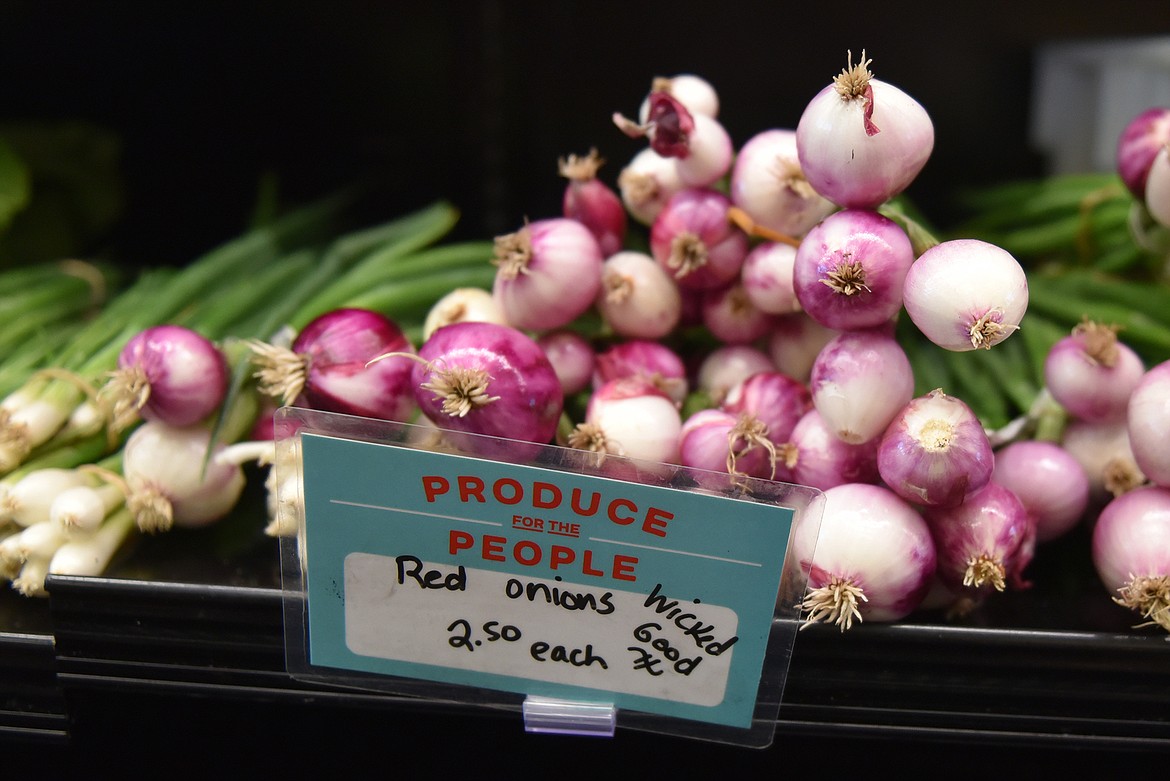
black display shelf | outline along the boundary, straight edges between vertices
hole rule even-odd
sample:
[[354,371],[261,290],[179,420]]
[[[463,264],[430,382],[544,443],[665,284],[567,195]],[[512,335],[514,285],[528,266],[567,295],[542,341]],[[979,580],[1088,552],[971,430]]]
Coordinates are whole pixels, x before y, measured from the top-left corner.
[[24,741],[57,743],[66,739],[68,728],[66,702],[56,676],[56,652],[47,600],[25,598],[14,591],[0,592],[0,740],[15,739]]

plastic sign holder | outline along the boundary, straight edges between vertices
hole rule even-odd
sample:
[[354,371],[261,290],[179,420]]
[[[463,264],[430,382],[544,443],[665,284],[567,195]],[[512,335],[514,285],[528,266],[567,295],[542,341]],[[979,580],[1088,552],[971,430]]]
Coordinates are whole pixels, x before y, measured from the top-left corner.
[[281,542],[287,665],[294,678],[325,685],[499,708],[516,708],[529,732],[611,736],[618,726],[754,747],[771,744],[808,574],[788,554],[797,525],[819,525],[824,496],[814,488],[406,424],[286,407],[276,412],[275,514],[298,531]]

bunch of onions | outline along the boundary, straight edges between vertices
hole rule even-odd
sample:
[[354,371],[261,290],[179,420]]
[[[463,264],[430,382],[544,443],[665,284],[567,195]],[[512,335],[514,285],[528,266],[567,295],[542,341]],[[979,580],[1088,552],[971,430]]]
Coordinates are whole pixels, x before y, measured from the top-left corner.
[[850,629],[855,621],[890,622],[906,617],[918,607],[931,586],[937,565],[935,546],[927,524],[914,507],[883,486],[864,483],[850,483],[826,489],[819,535],[812,524],[798,524],[793,543],[793,553],[808,581],[802,608],[808,613],[804,626],[820,622],[835,624],[843,631]]

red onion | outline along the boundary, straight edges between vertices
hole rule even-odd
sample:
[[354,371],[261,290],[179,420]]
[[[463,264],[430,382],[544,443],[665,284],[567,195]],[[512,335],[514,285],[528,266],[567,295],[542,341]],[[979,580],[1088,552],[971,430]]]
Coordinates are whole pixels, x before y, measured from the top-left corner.
[[1132,392],[1127,406],[1126,429],[1134,460],[1142,472],[1153,482],[1164,487],[1170,487],[1170,383],[1170,360],[1158,364],[1145,372]]
[[823,491],[836,486],[851,483],[876,483],[880,480],[877,465],[877,439],[856,445],[844,442],[826,425],[815,408],[805,413],[793,428],[786,441],[777,442],[777,448],[784,479],[802,485],[812,486]]
[[801,242],[794,261],[794,290],[803,310],[826,327],[841,330],[875,327],[891,320],[902,307],[903,282],[914,260],[914,251],[906,234],[895,222],[871,210],[846,209],[829,216],[810,230]]
[[693,289],[710,289],[725,285],[738,276],[749,248],[748,237],[727,218],[730,202],[726,196],[716,190],[687,188],[674,195],[658,215],[651,228],[650,243],[651,253],[681,286]]
[[324,313],[307,324],[298,335],[289,349],[253,342],[254,359],[259,367],[260,388],[265,394],[289,404],[294,403],[325,411],[399,421],[408,421],[416,411],[411,382],[411,362],[407,360],[374,361],[379,355],[413,353],[414,349],[396,323],[379,313],[367,309],[341,308]]
[[768,350],[775,367],[792,378],[805,382],[809,379],[811,369],[818,354],[830,341],[841,333],[839,330],[826,328],[803,312],[797,312],[792,314],[779,317],[774,320],[773,330],[768,342]]
[[177,325],[164,324],[147,328],[139,332],[126,343],[117,359],[117,369],[101,393],[113,399],[113,417],[115,428],[124,429],[136,419],[156,420],[178,426],[191,425],[204,419],[220,406],[226,393],[228,381],[228,368],[225,358],[213,342],[195,330]]
[[680,176],[676,159],[661,156],[652,149],[646,148],[637,153],[619,175],[618,186],[623,204],[632,218],[643,225],[650,226],[669,200],[686,186]]
[[931,586],[936,567],[935,547],[926,523],[915,508],[884,487],[871,484],[851,483],[830,488],[824,492],[824,508],[818,535],[811,524],[797,524],[792,552],[808,579],[808,590],[801,607],[808,612],[805,626],[818,622],[837,624],[842,631],[852,628],[853,621],[889,622],[903,618],[915,610]]
[[704,327],[718,340],[727,344],[746,344],[757,340],[769,333],[772,323],[772,317],[755,306],[741,281],[734,280],[723,287],[702,291],[701,316]]
[[794,237],[801,237],[814,225],[833,211],[837,206],[814,190],[804,175],[797,152],[795,131],[787,129],[769,129],[752,136],[740,149],[731,172],[729,192],[732,202],[749,215],[756,224],[772,231]]
[[558,330],[545,333],[537,338],[537,343],[547,356],[557,375],[565,395],[571,395],[585,390],[590,386],[596,362],[596,357],[593,347],[586,338],[577,332],[569,330]]
[[797,248],[781,242],[764,242],[754,247],[745,258],[741,271],[741,278],[747,296],[758,309],[769,314],[782,315],[800,311],[800,304],[796,296],[793,270]]
[[578,221],[564,218],[548,218],[527,224],[517,232],[495,238],[495,263],[498,267],[493,290],[509,324],[520,329],[547,330],[565,326],[592,307],[601,286],[601,269],[603,258],[600,247],[590,230]]
[[1005,446],[996,452],[992,480],[1013,491],[1023,504],[1036,528],[1037,542],[1046,542],[1063,536],[1078,524],[1088,508],[1089,498],[1089,481],[1083,467],[1069,452],[1056,443],[1036,440],[1019,440]]
[[558,161],[560,175],[568,179],[562,202],[562,213],[564,217],[578,221],[592,232],[601,250],[603,257],[607,257],[619,251],[624,244],[627,227],[627,215],[620,197],[607,185],[597,178],[597,173],[603,162],[595,148],[585,157],[571,155]]
[[766,426],[768,438],[779,444],[787,439],[798,422],[812,407],[811,394],[804,384],[778,371],[766,371],[753,374],[732,387],[723,399],[720,405],[723,410],[735,414],[749,414],[758,419]]
[[1137,463],[1130,442],[1126,420],[1092,421],[1073,419],[1065,426],[1061,441],[1062,446],[1081,464],[1089,481],[1091,501],[1097,502],[1126,492],[1146,482],[1146,477]]
[[1141,112],[1130,121],[1123,130],[1118,140],[1117,151],[1117,165],[1120,176],[1126,186],[1138,200],[1144,200],[1148,175],[1154,159],[1160,150],[1170,142],[1170,108],[1154,107]]
[[938,557],[938,575],[943,584],[958,594],[986,594],[988,587],[1003,592],[1010,581],[1018,584],[1030,553],[1029,541],[1034,537],[1034,529],[1022,501],[1010,490],[991,480],[981,488],[972,492],[959,504],[947,507],[926,507],[923,512],[934,539]]
[[917,504],[936,506],[952,506],[962,501],[966,495],[984,486],[991,478],[994,466],[994,457],[989,439],[978,418],[965,402],[938,389],[909,401],[895,416],[881,437],[877,448],[877,464],[882,480],[899,496]]
[[934,130],[929,116],[920,104],[900,89],[873,77],[868,68],[870,62],[863,51],[861,60],[855,67],[850,57],[843,72],[812,99],[801,115],[797,128],[797,149],[806,177],[815,190],[838,205],[848,208],[874,208],[903,191],[921,171],[933,150]]
[[994,245],[976,239],[956,239],[938,244],[925,251],[913,264],[906,275],[903,291],[905,309],[911,320],[930,341],[951,351],[965,351],[982,348],[988,349],[1010,336],[1018,327],[1028,304],[1028,282],[1024,270],[1010,253]]
[[1060,339],[1050,348],[1044,363],[1045,386],[1054,398],[1069,414],[1085,420],[1100,421],[1124,418],[1130,395],[1144,374],[1145,368],[1142,360],[1133,349],[1118,340],[1115,328],[1086,320],[1077,326],[1070,335]]
[[710,115],[692,112],[672,94],[657,88],[646,99],[642,113],[643,119],[640,125],[616,113],[613,118],[616,125],[631,138],[647,137],[652,149],[661,156],[677,159],[677,173],[685,184],[692,187],[707,187],[723,177],[730,169],[734,153],[730,137],[719,121]]
[[809,385],[814,405],[826,423],[841,440],[852,444],[859,444],[879,437],[902,408],[914,397],[914,377],[910,362],[903,349],[891,333],[885,330],[870,329],[863,331],[849,331],[839,334],[821,350],[811,370]]
[[603,262],[601,290],[596,301],[597,309],[608,325],[620,336],[641,339],[658,339],[670,334],[678,324],[681,317],[682,301],[679,289],[670,275],[649,254],[628,250],[611,255]]
[[612,454],[652,462],[677,463],[682,420],[675,401],[654,385],[637,376],[605,382],[593,392],[588,403],[584,422],[578,425],[568,440],[570,447],[603,454]]
[[616,344],[597,354],[592,384],[596,390],[611,380],[633,377],[639,378],[657,387],[677,403],[681,403],[687,395],[688,384],[685,364],[678,354],[659,342],[635,339]]
[[774,367],[769,357],[759,349],[749,345],[724,345],[713,350],[703,358],[697,371],[697,388],[704,393],[716,404],[720,404],[733,387],[749,377],[760,372],[772,370]]
[[417,362],[401,361],[413,364],[411,377],[417,402],[423,413],[441,428],[545,444],[552,440],[563,408],[563,396],[559,378],[542,349],[528,336],[515,328],[489,323],[457,323],[438,329],[419,349]]
[[1109,591],[1116,592],[1115,602],[1138,613],[1145,621],[1138,626],[1157,625],[1170,632],[1170,489],[1158,486],[1144,486],[1113,499],[1101,512],[1094,528],[1092,542],[1092,558],[1100,580]]
[[720,104],[718,94],[710,82],[695,74],[684,73],[669,77],[656,77],[652,82],[650,92],[640,105],[639,118],[642,123],[648,122],[651,103],[650,96],[656,92],[666,93],[683,105],[692,114],[701,114],[713,117],[718,116]]
[[707,408],[694,413],[683,422],[680,432],[680,464],[694,468],[735,475],[772,479],[775,474],[775,448],[762,421],[747,413],[736,414],[721,409]]

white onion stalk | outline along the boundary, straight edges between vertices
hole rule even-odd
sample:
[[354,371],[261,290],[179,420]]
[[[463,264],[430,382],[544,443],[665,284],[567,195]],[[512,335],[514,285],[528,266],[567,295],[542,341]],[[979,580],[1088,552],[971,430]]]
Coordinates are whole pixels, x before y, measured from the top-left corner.
[[903,295],[906,312],[917,327],[930,341],[943,348],[958,352],[990,348],[1007,338],[1018,328],[1028,305],[1028,282],[1024,270],[1016,259],[1004,249],[977,239],[957,239],[939,243],[922,253],[909,269],[904,280]]
[[115,482],[107,482],[97,485],[82,485],[69,488],[59,493],[52,503],[49,513],[51,523],[55,524],[68,535],[85,534],[92,532],[98,528],[112,511],[125,504],[124,486]]
[[818,534],[814,533],[811,524],[798,524],[793,545],[793,554],[808,579],[807,592],[800,606],[808,614],[802,628],[820,622],[835,624],[844,632],[860,621],[889,622],[905,617],[918,607],[931,585],[936,566],[936,552],[927,524],[914,507],[883,486],[851,482],[824,491],[824,509]]
[[1170,633],[1170,489],[1157,486],[1144,486],[1112,500],[1101,512],[1094,528],[1092,543],[1092,558],[1099,577],[1106,588],[1116,593],[1115,602],[1138,613],[1145,620],[1137,626],[1157,625]]
[[1170,449],[1167,445],[1170,440],[1170,359],[1157,365],[1146,371],[1131,394],[1126,411],[1126,427],[1133,458],[1142,472],[1153,482],[1164,487],[1170,487]]
[[490,322],[503,325],[508,324],[502,308],[491,292],[482,288],[462,287],[448,292],[432,305],[425,318],[423,328],[423,339],[429,338],[432,333],[442,326],[457,322]]
[[213,456],[204,463],[210,443],[210,432],[201,427],[175,427],[148,420],[130,435],[123,450],[123,472],[127,487],[127,503],[141,531],[150,533],[168,531],[173,525],[190,528],[208,525],[225,516],[237,502],[245,484],[245,477],[241,468],[233,463],[222,463]]
[[18,574],[12,580],[12,585],[22,596],[36,598],[48,597],[48,593],[45,588],[45,580],[49,571],[49,559],[44,557],[34,557],[25,561]]
[[33,524],[49,520],[51,507],[58,494],[71,487],[90,484],[91,478],[79,470],[56,467],[33,469],[8,487],[0,501],[0,511],[5,518],[15,521],[18,525],[27,527]]
[[49,561],[48,574],[95,577],[104,573],[115,554],[135,530],[134,519],[128,507],[122,506],[113,511],[101,526],[88,535],[68,540],[58,548]]
[[24,463],[33,447],[47,441],[68,421],[73,408],[41,399],[34,399],[11,411],[0,412],[0,472],[6,472]]

